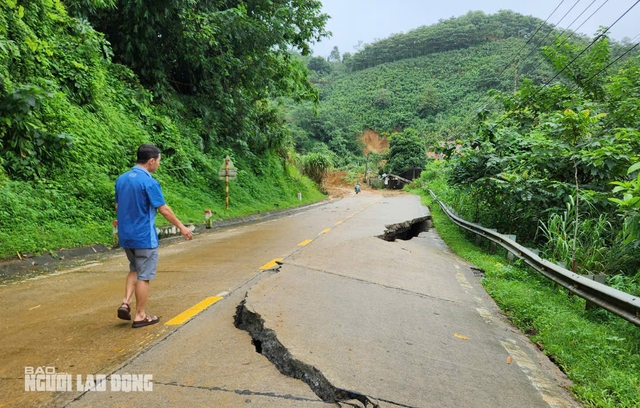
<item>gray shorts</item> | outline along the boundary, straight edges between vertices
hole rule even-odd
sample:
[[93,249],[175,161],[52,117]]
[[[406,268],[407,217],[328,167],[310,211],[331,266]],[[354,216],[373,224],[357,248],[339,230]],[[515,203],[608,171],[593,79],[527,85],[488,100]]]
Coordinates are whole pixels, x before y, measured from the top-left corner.
[[147,281],[155,278],[158,260],[158,247],[150,249],[138,249],[124,248],[125,252],[130,263],[129,267],[131,272],[137,272],[137,280]]

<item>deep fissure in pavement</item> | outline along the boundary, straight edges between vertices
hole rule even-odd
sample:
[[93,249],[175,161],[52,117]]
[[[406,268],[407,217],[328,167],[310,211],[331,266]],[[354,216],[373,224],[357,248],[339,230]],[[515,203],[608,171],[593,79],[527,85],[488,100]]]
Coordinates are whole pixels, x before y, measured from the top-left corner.
[[382,235],[378,235],[377,237],[386,241],[394,242],[396,239],[405,240],[409,240],[418,236],[422,232],[426,232],[431,228],[432,224],[431,215],[420,217],[412,220],[394,224],[386,225],[386,230]]
[[234,319],[235,326],[248,332],[257,351],[271,361],[282,374],[304,381],[320,399],[326,402],[335,403],[349,401],[357,401],[365,408],[379,408],[379,405],[364,395],[350,391],[337,388],[331,384],[325,376],[315,367],[294,358],[286,348],[278,339],[274,331],[264,327],[264,321],[259,314],[246,308],[246,298],[238,305]]
[[252,337],[252,343],[254,346],[257,353],[262,354],[262,343],[260,340],[254,339]]

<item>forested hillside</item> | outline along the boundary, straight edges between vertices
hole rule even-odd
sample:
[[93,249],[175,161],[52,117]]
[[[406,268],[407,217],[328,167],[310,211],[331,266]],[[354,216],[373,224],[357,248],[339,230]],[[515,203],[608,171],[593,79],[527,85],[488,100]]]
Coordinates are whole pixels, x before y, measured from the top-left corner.
[[[137,145],[150,142],[159,146],[163,153],[162,165],[156,175],[163,187],[168,202],[185,222],[203,222],[204,209],[213,209],[219,218],[278,208],[299,203],[295,194],[300,190],[306,203],[322,197],[313,183],[298,171],[288,134],[273,98],[286,96],[298,100],[316,101],[318,92],[308,83],[305,66],[290,54],[290,48],[306,55],[310,43],[325,36],[324,26],[327,16],[320,13],[320,2],[287,0],[222,2],[163,1],[9,0],[0,2],[0,258],[20,256],[25,252],[36,252],[97,243],[110,243],[113,212],[113,181],[134,164]],[[224,183],[218,180],[218,169],[228,153],[239,169],[238,180],[231,183],[231,208],[224,211]]]
[[[481,12],[470,12],[465,16],[444,20],[435,25],[422,27],[365,46],[355,54],[342,54],[335,48],[328,60],[321,57],[304,58],[311,72],[311,79],[320,91],[320,106],[294,104],[290,111],[289,118],[297,146],[302,151],[323,151],[331,156],[341,165],[362,162],[362,147],[357,144],[357,135],[368,129],[387,135],[409,128],[415,129],[428,141],[455,139],[468,131],[478,109],[489,101],[486,97],[488,89],[513,90],[525,74],[539,82],[553,75],[553,71],[538,50],[539,45],[552,43],[552,37],[530,40],[539,27],[558,32],[533,17],[526,17],[507,10],[494,15],[487,15]],[[514,62],[514,56],[523,56],[531,54],[523,63],[515,64],[505,73],[503,69]]]
[[353,70],[360,70],[384,63],[449,51],[463,49],[493,41],[503,40],[510,38],[530,38],[533,34],[542,29],[546,32],[554,27],[535,18],[524,16],[507,10],[503,10],[495,14],[488,15],[480,11],[470,12],[463,16],[442,20],[437,24],[430,26],[425,26],[411,30],[403,34],[397,34],[371,44],[367,44],[351,58],[347,55],[345,63]]
[[[366,45],[353,55],[334,49],[328,59],[321,57],[304,58],[311,72],[311,79],[320,91],[320,106],[294,104],[290,107],[289,120],[298,148],[302,151],[324,152],[341,166],[364,162],[363,150],[356,140],[364,130],[372,130],[386,136],[409,128],[417,131],[431,148],[444,140],[465,139],[473,132],[478,111],[502,109],[489,92],[513,92],[519,89],[524,78],[541,85],[552,79],[558,70],[542,52],[543,47],[553,45],[556,40],[563,48],[570,44],[587,46],[591,39],[560,27],[553,27],[536,18],[506,11],[491,15],[475,12],[441,21],[437,24],[418,28]],[[610,42],[610,55],[613,60],[625,50],[624,45]],[[562,75],[555,82],[567,83],[568,79]]]
[[[289,123],[299,149],[325,155],[338,165],[357,169],[361,174],[367,167],[375,172],[401,172],[414,168],[428,168],[422,180],[430,188],[437,189],[462,215],[475,222],[518,236],[519,240],[542,248],[548,258],[567,264],[576,272],[607,274],[620,287],[640,294],[640,258],[637,249],[640,244],[640,134],[638,127],[640,100],[640,59],[638,45],[610,40],[604,27],[590,38],[544,24],[539,20],[505,11],[489,16],[476,12],[400,34],[367,46],[353,56],[334,49],[329,58],[311,57],[304,59],[320,92],[320,106],[290,104]],[[390,150],[386,155],[367,157],[358,137],[364,132],[377,132],[389,139]],[[440,160],[427,163],[425,152],[438,152]]]

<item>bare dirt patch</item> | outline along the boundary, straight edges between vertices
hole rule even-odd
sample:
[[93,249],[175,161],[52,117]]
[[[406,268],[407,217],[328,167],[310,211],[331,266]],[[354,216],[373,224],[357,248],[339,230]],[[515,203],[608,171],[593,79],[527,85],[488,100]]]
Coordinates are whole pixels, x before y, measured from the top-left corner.
[[352,193],[354,193],[354,186],[349,185],[349,184],[345,179],[347,172],[345,171],[336,171],[328,174],[324,181],[323,185],[324,189],[329,193],[330,198],[343,197]]
[[349,174],[345,171],[336,171],[328,174],[325,180],[325,187],[350,187],[345,178]]
[[[329,195],[329,198],[336,198],[351,195],[355,195],[355,184],[351,184],[346,180],[347,172],[345,171],[336,171],[328,174],[324,181],[323,186]],[[361,181],[361,194],[369,194],[374,193],[381,194],[385,197],[407,194],[401,190],[390,190],[384,189],[380,190],[372,188]]]
[[364,145],[364,153],[367,154],[370,152],[381,154],[385,153],[389,148],[389,142],[386,136],[380,136],[379,133],[375,132],[371,130],[367,130],[358,138]]

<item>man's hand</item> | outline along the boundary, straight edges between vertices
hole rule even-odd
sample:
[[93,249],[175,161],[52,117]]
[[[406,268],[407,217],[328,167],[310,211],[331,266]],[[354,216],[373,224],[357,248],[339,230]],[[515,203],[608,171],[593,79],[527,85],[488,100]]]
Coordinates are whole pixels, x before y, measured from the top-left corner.
[[157,208],[158,211],[165,219],[178,228],[186,240],[190,240],[194,237],[192,231],[182,224],[182,223],[175,215],[169,206],[165,204]]
[[183,236],[186,240],[190,240],[193,239],[193,234],[191,230],[183,225],[180,229],[180,231]]

